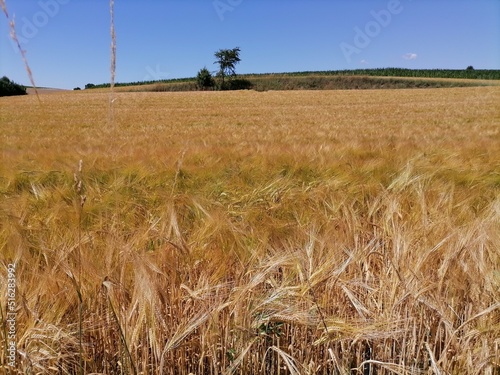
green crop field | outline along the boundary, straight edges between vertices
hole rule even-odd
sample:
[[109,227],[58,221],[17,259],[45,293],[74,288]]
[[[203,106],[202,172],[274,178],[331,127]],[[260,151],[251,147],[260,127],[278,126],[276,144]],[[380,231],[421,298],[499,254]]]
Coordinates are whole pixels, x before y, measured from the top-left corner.
[[[437,79],[441,79],[442,84],[446,85],[446,80],[452,79],[463,80],[469,80],[468,85],[475,85],[477,80],[488,81],[500,80],[500,70],[476,70],[472,69],[468,70],[448,69],[414,69],[392,68],[381,68],[377,69],[367,69],[324,71],[312,71],[277,73],[253,74],[245,74],[239,75],[240,79],[244,79],[260,89],[262,80],[270,81],[274,81],[270,88],[277,86],[280,89],[289,89],[289,87],[300,87],[301,78],[309,80],[320,78],[332,82],[332,78],[336,78],[350,88],[355,88],[357,87],[344,78],[353,77],[392,77],[400,83],[402,78],[410,78],[421,79],[426,78]],[[117,87],[123,87],[138,86],[158,84],[169,87],[173,92],[176,86],[180,87],[179,91],[187,91],[196,90],[196,77],[186,78],[169,79],[158,81],[122,82],[116,84]],[[91,88],[106,88],[111,86],[108,82],[104,84],[91,84]],[[288,87],[278,81],[284,79],[290,82]]]

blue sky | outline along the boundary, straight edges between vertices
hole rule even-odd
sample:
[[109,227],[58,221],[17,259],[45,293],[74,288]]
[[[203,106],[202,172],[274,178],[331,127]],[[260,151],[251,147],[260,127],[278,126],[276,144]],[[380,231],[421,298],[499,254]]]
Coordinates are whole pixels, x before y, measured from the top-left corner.
[[[254,73],[391,67],[463,69],[472,64],[476,69],[500,69],[500,0],[123,0],[115,0],[115,19],[117,39],[117,59],[116,82],[124,82],[172,78],[193,77],[202,66],[215,71],[214,52],[222,48],[241,47],[241,61],[237,68],[237,73]],[[6,0],[10,16],[15,19],[17,33],[38,86],[70,88],[91,83],[109,82],[110,50],[110,16],[108,0]],[[29,81],[20,55],[10,40],[8,22],[0,12],[0,76],[6,75],[16,82],[28,85]]]

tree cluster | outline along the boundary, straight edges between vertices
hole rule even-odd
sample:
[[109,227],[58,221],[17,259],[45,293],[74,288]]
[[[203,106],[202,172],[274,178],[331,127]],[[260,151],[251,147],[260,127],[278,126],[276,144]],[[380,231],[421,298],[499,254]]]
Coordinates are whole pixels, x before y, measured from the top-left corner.
[[4,76],[0,79],[0,97],[2,96],[6,96],[25,95],[27,94],[26,89],[25,87],[16,83],[12,81],[8,78],[8,77]]
[[197,85],[199,89],[204,90],[212,89],[216,88],[222,90],[231,88],[231,84],[226,79],[233,80],[236,76],[236,65],[241,61],[240,56],[240,47],[236,47],[232,49],[221,49],[215,52],[216,61],[213,63],[218,65],[219,69],[215,73],[217,80],[213,77],[212,73],[205,67],[200,70],[197,75]]

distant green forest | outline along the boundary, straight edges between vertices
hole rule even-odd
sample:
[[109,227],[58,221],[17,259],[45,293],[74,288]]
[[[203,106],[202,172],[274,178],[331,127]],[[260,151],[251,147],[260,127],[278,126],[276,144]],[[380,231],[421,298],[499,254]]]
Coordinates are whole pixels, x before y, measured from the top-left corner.
[[[366,69],[327,71],[309,71],[297,72],[275,73],[249,74],[241,74],[237,76],[237,80],[247,80],[251,83],[254,78],[265,78],[269,79],[278,77],[282,78],[291,77],[353,77],[361,76],[370,77],[393,77],[416,78],[464,79],[477,80],[500,80],[500,70],[476,70],[471,67],[470,68],[461,70],[441,69],[414,69],[392,68]],[[170,84],[191,83],[195,84],[196,78],[194,77],[163,80],[130,82],[126,83],[116,83],[115,86],[119,87],[158,84]],[[87,84],[84,88],[102,88],[111,87],[108,82],[103,84]],[[191,87],[189,90],[193,89],[190,84],[185,88]],[[172,87],[173,91],[184,91],[182,90],[177,90]],[[241,87],[244,88],[253,88],[251,87]]]
[[26,89],[27,88],[23,86],[16,83],[5,76],[3,76],[0,80],[0,97],[4,96],[8,96],[25,95],[27,94]]

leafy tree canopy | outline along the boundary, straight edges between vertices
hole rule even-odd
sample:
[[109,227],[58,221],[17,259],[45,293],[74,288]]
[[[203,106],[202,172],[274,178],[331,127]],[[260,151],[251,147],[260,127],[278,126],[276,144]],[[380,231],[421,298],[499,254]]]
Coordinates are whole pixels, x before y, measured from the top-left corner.
[[8,77],[4,76],[0,79],[0,96],[27,95],[26,89],[25,87],[18,84],[12,81],[8,78]]
[[219,70],[217,74],[222,79],[221,85],[223,89],[224,85],[225,77],[229,76],[233,77],[236,76],[235,66],[241,61],[240,56],[240,47],[236,47],[232,49],[221,49],[214,54],[217,60],[213,63],[219,65]]
[[200,70],[197,75],[197,84],[198,88],[204,90],[213,88],[215,83],[214,82],[212,75],[209,70],[205,67],[201,69]]

